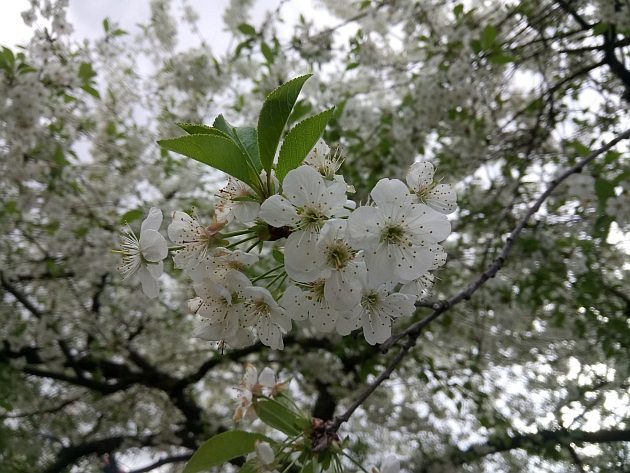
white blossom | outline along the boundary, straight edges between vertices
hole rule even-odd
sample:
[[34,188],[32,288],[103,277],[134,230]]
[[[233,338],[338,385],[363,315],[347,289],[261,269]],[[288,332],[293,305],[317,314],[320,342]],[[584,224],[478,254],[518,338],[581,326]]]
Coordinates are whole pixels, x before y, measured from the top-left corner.
[[333,308],[327,299],[324,294],[324,281],[321,280],[307,285],[302,285],[303,289],[294,285],[288,287],[279,302],[281,306],[285,308],[289,316],[294,320],[309,320],[312,326],[316,331],[325,333],[332,332],[335,328],[338,319],[340,315],[339,311]]
[[190,310],[201,318],[194,335],[206,340],[216,341],[228,339],[235,336],[239,328],[243,328],[242,320],[245,307],[239,298],[245,288],[251,286],[251,282],[244,274],[237,271],[229,271],[221,281],[207,279],[193,286],[198,297],[190,300],[188,304]]
[[319,277],[316,269],[321,259],[321,255],[316,246],[318,234],[328,219],[348,214],[344,207],[346,201],[345,184],[335,181],[327,185],[322,176],[310,166],[304,165],[288,172],[283,182],[283,192],[285,196],[273,195],[263,202],[259,215],[262,220],[275,227],[290,227],[293,231],[287,239],[285,247],[285,268],[290,277],[301,282],[311,282]]
[[246,184],[232,177],[229,177],[227,185],[215,193],[217,201],[215,208],[216,216],[219,221],[231,222],[234,219],[241,223],[250,223],[257,219],[260,207],[260,203],[256,199],[256,193]]
[[282,334],[291,330],[291,321],[285,310],[281,307],[277,303],[270,292],[266,288],[250,286],[245,288],[242,292],[245,308],[242,319],[245,326],[254,326],[258,337],[262,343],[274,349],[283,349],[284,346],[283,341]]
[[437,212],[424,204],[413,204],[406,186],[400,180],[381,179],[370,193],[377,206],[361,206],[349,216],[347,232],[349,243],[355,247],[365,250],[365,260],[372,279],[382,282],[391,282],[415,280],[431,268],[434,259],[429,247],[445,239],[450,232],[450,224],[445,215]]
[[163,271],[163,261],[168,254],[168,246],[166,240],[158,231],[163,219],[161,209],[151,208],[148,217],[142,222],[139,240],[130,228],[120,236],[121,245],[122,263],[119,269],[123,275],[123,280],[135,277],[141,282],[143,292],[150,298],[157,297],[159,292],[158,279]]
[[394,319],[401,317],[410,317],[415,309],[415,299],[406,294],[391,292],[391,285],[377,283],[368,278],[362,278],[362,292],[360,304],[356,306],[339,326],[340,334],[345,335],[345,331],[360,323],[366,341],[371,345],[383,343],[391,336],[391,326]]
[[173,215],[172,223],[168,226],[168,235],[171,241],[184,247],[175,252],[173,259],[177,267],[181,269],[194,279],[200,279],[204,273],[204,269],[208,271],[213,255],[213,251],[220,241],[220,236],[217,235],[223,224],[215,222],[208,227],[204,227],[198,220],[185,213],[177,210]]
[[421,161],[413,164],[409,169],[406,176],[407,184],[414,194],[416,202],[424,203],[441,213],[448,214],[452,213],[457,208],[456,199],[456,193],[450,185],[446,184],[433,184],[434,170],[433,164],[425,161]]

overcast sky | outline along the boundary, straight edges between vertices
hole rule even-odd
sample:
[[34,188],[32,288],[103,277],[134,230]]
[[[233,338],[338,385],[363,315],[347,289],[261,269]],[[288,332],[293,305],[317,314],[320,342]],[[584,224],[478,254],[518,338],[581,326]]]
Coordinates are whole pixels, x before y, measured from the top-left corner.
[[[149,0],[71,0],[67,16],[75,29],[74,38],[94,38],[102,35],[102,20],[107,17],[116,22],[124,29],[131,32],[139,22],[146,22],[149,17]],[[200,14],[199,28],[206,42],[212,46],[213,52],[220,53],[226,49],[230,38],[225,32],[221,17],[230,0],[189,0],[190,5]],[[31,29],[23,23],[20,13],[29,8],[29,0],[0,0],[0,44],[10,47],[27,42],[31,35]],[[322,26],[331,26],[339,22],[317,5],[317,0],[290,0],[282,7],[282,16],[287,22],[287,34],[293,29],[288,25],[294,24],[300,12],[306,12],[309,18]],[[262,21],[265,11],[274,10],[279,4],[281,0],[257,0],[251,12],[251,23],[257,25]],[[179,34],[180,46],[184,47],[198,44],[199,39],[183,29]],[[174,15],[179,16],[177,9],[182,3],[176,0],[172,2]]]

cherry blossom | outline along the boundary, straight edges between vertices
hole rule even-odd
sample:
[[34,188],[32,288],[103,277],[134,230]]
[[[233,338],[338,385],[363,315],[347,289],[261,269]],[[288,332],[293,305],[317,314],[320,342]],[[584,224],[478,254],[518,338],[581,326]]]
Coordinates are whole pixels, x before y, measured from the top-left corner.
[[284,346],[282,337],[282,333],[291,330],[291,321],[285,310],[277,304],[273,296],[266,288],[252,286],[244,288],[242,292],[245,308],[242,319],[245,326],[254,326],[258,337],[262,343],[274,349],[283,349]]
[[457,201],[456,193],[450,185],[446,184],[434,184],[433,179],[435,170],[433,166],[430,162],[423,161],[414,163],[409,169],[406,176],[406,180],[409,187],[415,195],[415,201],[427,204],[431,208],[445,214],[450,214],[457,208],[456,199]]
[[251,282],[244,274],[237,271],[229,271],[221,281],[207,279],[193,286],[198,297],[190,300],[188,304],[190,310],[200,317],[202,323],[198,325],[195,335],[200,338],[213,341],[224,340],[235,336],[239,328],[243,328],[241,321],[245,308],[239,298],[245,288],[251,286]]
[[392,284],[380,284],[371,280],[369,276],[365,278],[361,278],[362,288],[361,301],[350,313],[339,326],[342,336],[347,329],[360,323],[366,341],[371,345],[383,343],[391,336],[391,326],[394,319],[401,317],[410,317],[415,309],[415,298],[408,295],[391,291]]
[[[173,215],[173,219],[168,228],[168,235],[171,241],[182,246],[183,248],[176,250],[173,259],[177,267],[184,270],[193,280],[198,279],[203,276],[204,263],[208,270],[208,263],[212,257],[213,248],[217,246],[222,241],[218,233],[224,225],[216,221],[208,227],[204,227],[198,220],[185,213],[177,210]],[[201,264],[203,266],[198,269]]]
[[256,199],[256,193],[246,184],[237,179],[230,177],[226,186],[219,190],[215,196],[217,201],[215,207],[216,216],[219,221],[223,221],[229,223],[233,220],[243,223],[248,223],[252,222],[257,218],[260,207],[260,203]]
[[412,199],[405,185],[401,181],[384,178],[378,182],[370,194],[377,206],[361,206],[349,216],[347,230],[349,243],[357,248],[364,249],[367,268],[372,274],[372,278],[381,282],[392,281],[396,282],[414,280],[426,272],[433,263],[433,256],[428,247],[445,239],[450,232],[450,224],[445,215],[437,212],[424,204],[411,204]]
[[280,300],[280,305],[286,309],[290,317],[295,320],[310,320],[311,325],[316,331],[325,333],[334,331],[339,314],[337,310],[333,308],[324,294],[324,281],[320,280],[309,284],[304,285],[302,290],[296,286],[289,286]]
[[143,291],[149,298],[156,298],[159,292],[158,279],[163,271],[163,260],[168,256],[168,246],[166,240],[158,231],[163,218],[161,210],[156,208],[151,208],[148,217],[142,222],[139,239],[130,228],[120,236],[120,240],[122,249],[118,251],[122,256],[123,261],[119,269],[125,279],[136,277],[141,283]]

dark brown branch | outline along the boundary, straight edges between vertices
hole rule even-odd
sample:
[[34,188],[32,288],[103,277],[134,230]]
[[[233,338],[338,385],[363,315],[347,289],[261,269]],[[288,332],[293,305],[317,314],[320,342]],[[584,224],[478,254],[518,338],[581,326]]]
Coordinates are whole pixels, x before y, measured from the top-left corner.
[[587,30],[591,28],[591,25],[583,19],[581,15],[571,6],[570,2],[563,0],[556,0],[562,9],[567,13],[579,24],[582,29]]
[[149,465],[136,469],[128,471],[127,473],[146,473],[151,471],[161,466],[168,464],[183,462],[187,461],[193,454],[182,454],[180,455],[175,455],[162,458]]
[[558,429],[560,430],[542,430],[535,434],[520,434],[512,436],[499,436],[489,439],[486,443],[473,446],[464,451],[457,451],[451,459],[460,464],[471,462],[488,455],[509,451],[515,449],[523,449],[534,451],[552,445],[570,446],[571,444],[594,443],[609,443],[630,441],[630,430],[612,429],[592,432],[575,430]]
[[442,301],[432,314],[413,324],[405,330],[398,334],[393,336],[383,344],[382,349],[387,350],[403,338],[408,337],[407,341],[381,374],[358,395],[356,400],[348,407],[344,413],[336,417],[330,426],[331,430],[337,431],[342,423],[346,422],[358,407],[389,377],[415,344],[422,330],[429,324],[461,301],[470,299],[474,293],[498,272],[504,264],[512,249],[517,239],[525,228],[531,218],[539,209],[552,192],[565,180],[573,174],[581,172],[585,166],[602,154],[609,150],[621,141],[630,137],[630,128],[598,149],[594,151],[587,157],[571,168],[567,170],[551,181],[549,185],[529,209],[525,215],[509,235],[499,255],[487,269],[473,282],[465,289],[447,301]]
[[100,455],[112,452],[118,450],[127,441],[132,442],[137,445],[146,446],[152,446],[155,437],[153,434],[139,438],[127,436],[117,436],[89,441],[83,443],[62,448],[57,455],[57,459],[42,472],[45,473],[62,473],[69,466],[73,464],[78,460],[83,457],[94,454]]

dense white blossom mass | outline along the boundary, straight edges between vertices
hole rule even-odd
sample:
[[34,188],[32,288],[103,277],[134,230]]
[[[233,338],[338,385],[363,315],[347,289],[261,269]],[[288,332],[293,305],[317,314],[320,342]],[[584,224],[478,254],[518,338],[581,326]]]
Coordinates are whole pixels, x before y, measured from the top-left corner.
[[[456,210],[456,195],[450,184],[434,183],[434,168],[428,161],[412,164],[404,181],[382,178],[371,191],[371,203],[358,206],[346,196],[352,189],[338,171],[343,160],[341,152],[320,140],[301,165],[289,171],[280,184],[272,175],[271,194],[262,198],[247,184],[231,176],[226,186],[217,192],[214,218],[206,223],[182,211],[174,211],[168,231],[174,265],[190,278],[196,295],[188,304],[189,310],[198,316],[195,335],[208,341],[219,341],[234,347],[246,346],[256,339],[274,349],[283,349],[283,336],[292,330],[292,321],[307,321],[313,332],[346,335],[360,328],[368,344],[384,343],[391,335],[394,320],[412,316],[416,301],[429,294],[434,277],[431,272],[446,263],[446,253],[440,244],[449,235],[451,228],[446,215]],[[158,209],[153,209],[144,224],[139,242],[131,232],[123,237],[124,275],[138,274],[144,291],[151,298],[158,294],[157,282],[166,253],[166,242],[159,232]],[[260,274],[258,253],[265,251],[265,243],[273,243],[282,264]],[[261,182],[268,180],[263,173]],[[236,230],[227,231],[232,224]]]

